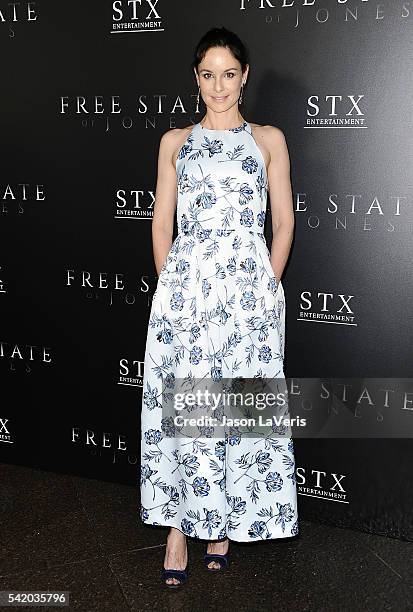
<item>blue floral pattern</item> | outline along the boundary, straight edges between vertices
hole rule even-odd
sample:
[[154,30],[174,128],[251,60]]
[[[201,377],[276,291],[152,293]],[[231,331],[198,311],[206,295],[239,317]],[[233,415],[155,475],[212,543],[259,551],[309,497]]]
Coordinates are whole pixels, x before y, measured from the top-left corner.
[[162,401],[171,394],[176,378],[189,383],[195,379],[236,380],[244,378],[284,378],[285,296],[281,281],[275,278],[263,232],[267,201],[268,184],[265,163],[253,136],[250,124],[245,121],[240,127],[226,130],[211,130],[195,124],[180,151],[177,161],[177,212],[178,232],[160,273],[151,308],[145,349],[141,426],[141,520],[148,524],[176,527],[189,536],[205,539],[229,538],[236,541],[253,541],[291,536],[298,533],[297,499],[293,439],[287,435],[280,436],[280,425],[265,437],[250,439],[241,427],[231,429],[221,438],[213,437],[213,428],[200,426],[197,437],[176,436],[180,428],[162,412]]

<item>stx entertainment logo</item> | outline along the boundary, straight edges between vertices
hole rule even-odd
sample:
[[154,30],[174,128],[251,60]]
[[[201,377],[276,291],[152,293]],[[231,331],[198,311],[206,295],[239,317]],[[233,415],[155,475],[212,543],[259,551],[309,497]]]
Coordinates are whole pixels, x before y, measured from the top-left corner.
[[144,31],[164,31],[163,22],[157,8],[159,0],[115,0],[112,4],[112,28],[111,33],[139,32]]
[[114,218],[117,219],[138,219],[151,220],[153,217],[153,210],[155,199],[155,195],[153,191],[118,189],[116,193],[116,206]]
[[297,319],[301,321],[307,321],[339,324],[357,326],[355,319],[354,313],[349,304],[354,295],[349,295],[329,293],[320,291],[314,294],[310,291],[302,291],[300,295],[301,299],[300,306],[301,311]]
[[307,117],[305,128],[341,128],[345,127],[358,128],[366,128],[365,119],[365,115],[360,108],[360,100],[365,97],[363,95],[349,95],[345,96],[339,95],[327,95],[321,98],[317,95],[309,96],[307,100]]
[[312,497],[317,497],[334,500],[343,503],[349,503],[347,499],[347,492],[343,486],[342,482],[345,476],[318,470],[311,470],[308,473],[304,467],[298,467],[296,470],[297,484],[297,492],[302,495]]
[[11,438],[10,432],[7,426],[6,427],[6,423],[8,423],[9,419],[5,418],[0,418],[0,442],[9,443],[13,443],[13,441]]
[[130,361],[125,358],[119,360],[119,377],[118,384],[122,385],[142,387],[143,385],[143,374],[144,362],[137,360]]

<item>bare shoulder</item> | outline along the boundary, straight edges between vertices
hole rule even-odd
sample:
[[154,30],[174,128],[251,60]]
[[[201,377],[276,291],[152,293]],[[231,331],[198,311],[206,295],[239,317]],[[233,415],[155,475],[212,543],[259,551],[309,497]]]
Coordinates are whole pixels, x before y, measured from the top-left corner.
[[173,147],[182,140],[185,141],[194,126],[189,124],[188,126],[181,128],[172,128],[163,133],[161,139],[161,143],[167,147]]
[[286,140],[283,131],[278,127],[270,125],[261,126],[257,124],[251,124],[254,136],[257,142],[259,142],[261,149],[265,151],[265,156],[269,159],[268,164],[272,163],[274,165],[280,166],[280,164],[289,165],[289,155]]
[[260,138],[264,142],[266,146],[269,150],[273,150],[285,145],[285,137],[283,131],[278,127],[270,125],[261,125],[253,123],[249,123],[254,131],[254,135]]
[[165,152],[169,153],[171,157],[174,164],[176,160],[177,155],[180,149],[185,142],[191,131],[194,125],[190,125],[182,128],[172,128],[166,131],[162,136],[160,142],[160,147],[162,147]]

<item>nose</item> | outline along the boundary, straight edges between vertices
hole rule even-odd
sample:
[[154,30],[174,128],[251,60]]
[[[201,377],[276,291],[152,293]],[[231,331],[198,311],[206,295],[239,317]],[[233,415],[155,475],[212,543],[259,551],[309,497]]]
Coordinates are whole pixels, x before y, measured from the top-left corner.
[[219,80],[218,77],[215,81],[214,91],[218,94],[222,92],[224,89],[221,84],[220,78]]

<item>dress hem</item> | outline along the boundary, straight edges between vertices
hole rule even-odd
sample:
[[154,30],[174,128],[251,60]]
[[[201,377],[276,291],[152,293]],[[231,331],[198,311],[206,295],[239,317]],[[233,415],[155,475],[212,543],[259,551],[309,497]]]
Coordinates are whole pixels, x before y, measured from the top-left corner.
[[[297,534],[283,534],[268,538],[263,538],[259,537],[257,538],[239,539],[232,537],[228,534],[223,538],[218,539],[225,539],[226,538],[235,542],[244,543],[254,543],[262,541],[266,541],[280,539],[291,538],[295,538],[299,535],[299,531]],[[144,521],[141,519],[142,523],[147,526],[162,527],[172,527],[184,533],[176,524],[168,523],[163,523],[161,524],[148,521]],[[198,536],[194,536],[189,534],[183,534],[187,537],[191,538],[195,540],[214,541],[219,538],[215,537],[207,538]]]

